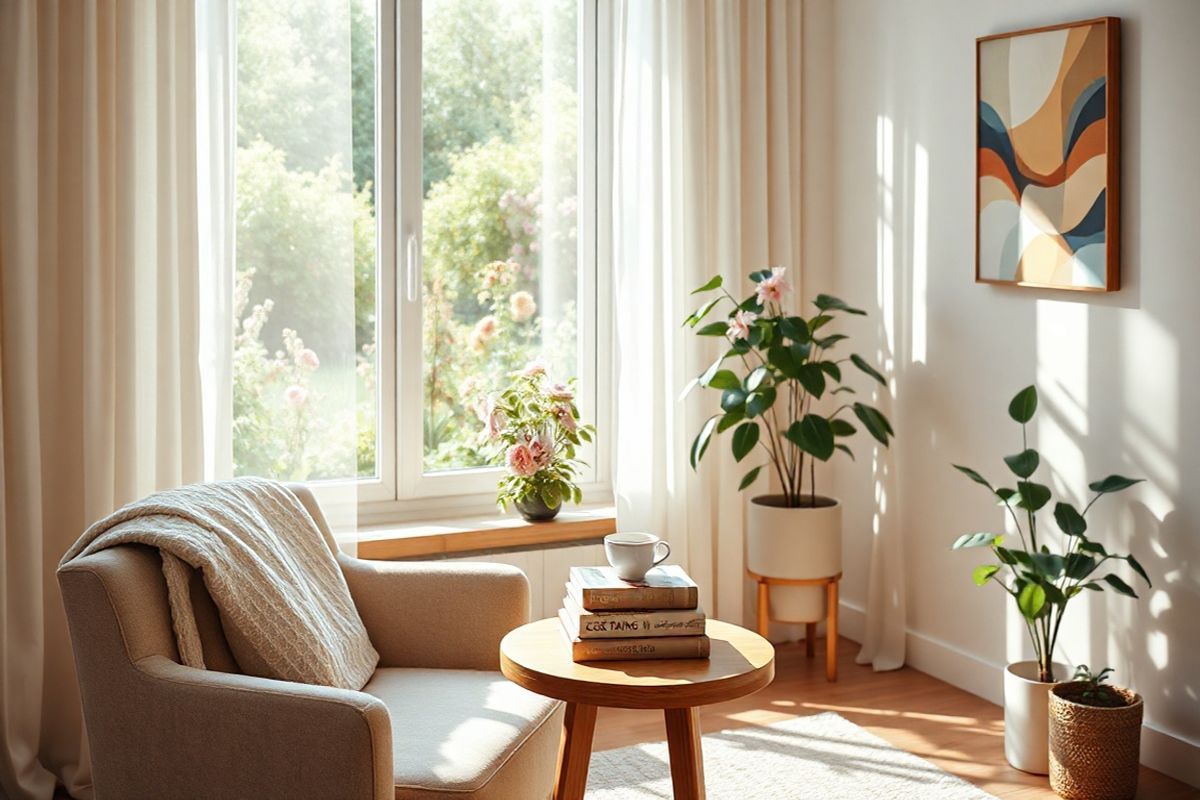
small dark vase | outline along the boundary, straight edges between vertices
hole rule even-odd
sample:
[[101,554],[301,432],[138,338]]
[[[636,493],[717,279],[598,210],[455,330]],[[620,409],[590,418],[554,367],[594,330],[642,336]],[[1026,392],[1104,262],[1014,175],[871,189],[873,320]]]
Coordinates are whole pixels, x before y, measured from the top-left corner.
[[544,522],[554,519],[560,511],[561,503],[556,504],[552,507],[548,506],[539,495],[535,494],[524,500],[515,501],[516,508],[525,520],[531,522]]

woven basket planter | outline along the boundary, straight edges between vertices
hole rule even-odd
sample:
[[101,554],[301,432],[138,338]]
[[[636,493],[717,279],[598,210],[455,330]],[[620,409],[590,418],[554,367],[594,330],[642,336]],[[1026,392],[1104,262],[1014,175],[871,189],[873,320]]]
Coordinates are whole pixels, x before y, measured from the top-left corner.
[[1136,795],[1140,758],[1140,736],[1144,706],[1140,696],[1128,690],[1110,687],[1112,691],[1126,699],[1129,705],[1113,708],[1096,707],[1075,702],[1087,687],[1081,681],[1059,684],[1051,690],[1049,701],[1050,786],[1062,797],[1071,800],[1128,800]]

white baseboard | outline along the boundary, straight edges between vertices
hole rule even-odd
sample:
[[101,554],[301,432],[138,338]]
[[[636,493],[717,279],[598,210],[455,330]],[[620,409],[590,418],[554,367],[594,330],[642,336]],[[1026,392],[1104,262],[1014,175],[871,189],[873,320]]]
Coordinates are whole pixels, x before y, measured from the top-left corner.
[[[906,664],[916,669],[998,705],[1003,705],[1003,665],[980,658],[941,640],[910,629],[906,636]],[[1141,760],[1143,764],[1193,786],[1200,787],[1200,744],[1182,737],[1145,724],[1142,731]],[[839,629],[842,636],[861,643],[865,629],[865,614],[862,608],[843,600],[839,604]]]

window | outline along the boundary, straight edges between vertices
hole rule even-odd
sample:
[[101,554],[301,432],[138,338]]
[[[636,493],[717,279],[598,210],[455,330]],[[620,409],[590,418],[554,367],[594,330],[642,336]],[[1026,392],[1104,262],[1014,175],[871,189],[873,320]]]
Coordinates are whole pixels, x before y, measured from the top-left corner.
[[[542,358],[556,378],[577,377],[581,413],[595,422],[608,405],[598,401],[597,375],[604,368],[596,245],[597,10],[593,0],[258,0],[238,6],[237,308],[234,447],[236,472],[308,480],[359,480],[360,508],[371,521],[446,507],[488,506],[497,476],[479,439],[478,411],[486,395],[529,361]],[[603,452],[584,454],[595,474],[590,489],[602,489]]]

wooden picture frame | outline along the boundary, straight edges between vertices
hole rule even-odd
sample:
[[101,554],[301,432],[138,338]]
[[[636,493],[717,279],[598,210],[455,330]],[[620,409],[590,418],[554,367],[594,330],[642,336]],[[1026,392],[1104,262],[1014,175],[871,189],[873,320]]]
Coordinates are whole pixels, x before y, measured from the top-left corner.
[[1116,292],[1120,287],[1120,18],[1101,17],[980,37],[976,41],[976,72],[975,281],[981,283],[1096,292]]

